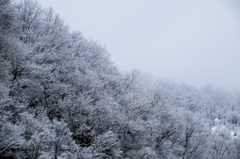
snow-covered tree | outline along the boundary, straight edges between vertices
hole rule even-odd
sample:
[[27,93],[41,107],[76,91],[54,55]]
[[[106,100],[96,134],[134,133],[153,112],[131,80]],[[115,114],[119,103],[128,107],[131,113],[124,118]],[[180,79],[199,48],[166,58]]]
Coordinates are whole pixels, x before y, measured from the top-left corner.
[[91,148],[93,154],[93,158],[121,158],[121,152],[122,154],[121,147],[121,146],[119,142],[116,134],[111,131],[108,131],[102,134],[103,135],[98,135],[95,139],[95,140]]

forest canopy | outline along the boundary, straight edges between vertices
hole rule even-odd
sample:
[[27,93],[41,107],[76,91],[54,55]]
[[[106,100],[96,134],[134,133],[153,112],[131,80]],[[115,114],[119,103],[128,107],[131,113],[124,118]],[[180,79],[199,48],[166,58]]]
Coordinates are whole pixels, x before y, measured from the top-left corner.
[[93,158],[108,159],[124,158],[129,159],[155,159],[160,158],[167,159],[240,159],[240,91],[231,92],[207,86],[202,89],[197,89],[187,85],[164,80],[150,81],[152,85],[148,86],[142,75],[137,70],[129,73],[120,73],[115,65],[110,59],[110,54],[96,41],[85,39],[81,32],[71,31],[61,18],[51,9],[43,9],[36,1],[24,0],[18,3],[13,3],[9,0],[0,0],[0,158],[5,159],[89,159]]

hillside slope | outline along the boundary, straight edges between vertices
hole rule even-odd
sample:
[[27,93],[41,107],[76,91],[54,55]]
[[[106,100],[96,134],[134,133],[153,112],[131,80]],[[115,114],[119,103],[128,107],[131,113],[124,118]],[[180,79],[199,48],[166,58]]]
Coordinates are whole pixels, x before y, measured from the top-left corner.
[[[8,0],[0,0],[0,140],[0,159],[12,158],[41,159],[52,158],[56,159],[65,158],[73,159],[78,158],[130,158],[146,158],[153,159],[157,158],[186,159],[220,158],[224,159],[229,158],[239,158],[239,139],[234,131],[232,136],[233,127],[239,127],[239,119],[238,115],[239,109],[239,95],[231,95],[226,93],[222,96],[213,91],[205,92],[188,87],[183,87],[175,84],[160,82],[153,88],[146,89],[142,83],[140,74],[136,71],[122,75],[109,57],[109,53],[95,41],[85,39],[80,32],[71,32],[60,17],[54,13],[52,9],[42,9],[35,1],[25,0],[20,3],[13,4]],[[229,129],[219,129],[225,124]]]

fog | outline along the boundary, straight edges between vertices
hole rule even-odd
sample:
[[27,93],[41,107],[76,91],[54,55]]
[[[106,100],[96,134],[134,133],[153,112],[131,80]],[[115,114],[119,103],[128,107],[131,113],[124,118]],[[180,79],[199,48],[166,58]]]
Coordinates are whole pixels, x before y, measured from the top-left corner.
[[51,6],[62,17],[72,30],[80,30],[86,38],[97,40],[100,44],[104,45],[111,55],[112,61],[114,61],[120,70],[125,71],[130,71],[134,69],[152,74],[154,77],[171,79],[180,82],[186,83],[196,87],[202,87],[208,84],[229,89],[240,88],[240,10],[240,3],[236,0],[203,0],[199,1],[183,0],[181,1],[175,0],[95,0],[39,0],[39,3],[46,7]]

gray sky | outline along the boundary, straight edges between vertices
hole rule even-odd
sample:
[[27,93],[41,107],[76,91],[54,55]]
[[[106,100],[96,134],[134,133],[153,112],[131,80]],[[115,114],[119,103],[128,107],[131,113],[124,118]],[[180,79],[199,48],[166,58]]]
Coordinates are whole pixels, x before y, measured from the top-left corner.
[[86,38],[91,38],[106,46],[111,55],[112,59],[116,64],[120,70],[127,71],[135,69],[152,74],[155,77],[172,79],[176,81],[186,83],[196,87],[201,87],[208,83],[217,87],[232,88],[240,88],[240,2],[237,0],[200,0],[196,1],[192,0],[38,0],[44,7],[51,6],[64,19],[71,29],[81,31]]

